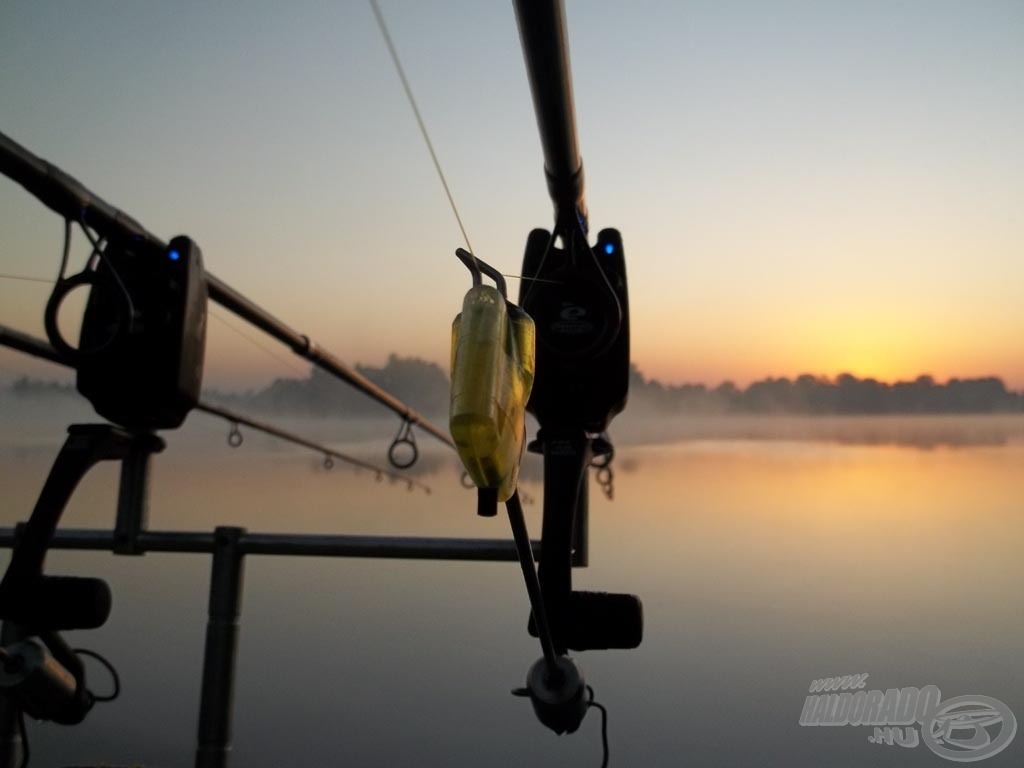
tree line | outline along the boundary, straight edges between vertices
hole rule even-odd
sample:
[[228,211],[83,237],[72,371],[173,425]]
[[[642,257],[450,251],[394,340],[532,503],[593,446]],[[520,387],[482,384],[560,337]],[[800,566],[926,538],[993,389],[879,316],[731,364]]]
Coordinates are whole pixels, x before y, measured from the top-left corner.
[[[844,373],[834,378],[804,374],[794,378],[766,378],[742,387],[728,381],[712,387],[702,384],[669,385],[645,378],[635,366],[631,368],[630,401],[632,408],[667,413],[722,413],[756,414],[777,413],[818,415],[837,414],[861,414],[1024,413],[1024,392],[1010,391],[999,377],[953,378],[942,384],[926,374],[909,381],[889,383]],[[382,416],[388,413],[382,406],[315,367],[307,378],[278,378],[265,388],[241,393],[209,391],[205,395],[214,401],[267,412],[316,416]],[[448,411],[449,383],[446,371],[432,362],[392,354],[383,367],[355,365],[362,375],[430,417],[441,417]],[[73,394],[74,386],[22,377],[11,385],[12,394],[26,396]]]
[[845,373],[833,378],[804,374],[792,379],[786,377],[758,380],[743,389],[728,381],[714,387],[697,384],[669,386],[645,378],[634,368],[631,381],[631,398],[661,411],[729,413],[780,413],[817,415],[838,414],[886,414],[1001,413],[1024,412],[1024,393],[1009,390],[999,377],[987,377],[966,379],[952,378],[943,384],[926,374],[912,380],[887,383],[871,378],[861,378]]

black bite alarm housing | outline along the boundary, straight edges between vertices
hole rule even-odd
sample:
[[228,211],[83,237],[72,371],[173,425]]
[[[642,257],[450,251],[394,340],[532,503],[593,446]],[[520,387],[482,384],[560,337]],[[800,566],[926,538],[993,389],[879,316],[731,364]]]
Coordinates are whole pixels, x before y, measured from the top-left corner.
[[620,233],[613,229],[602,230],[592,248],[584,241],[572,251],[556,247],[550,232],[538,229],[531,231],[526,245],[522,274],[536,279],[522,281],[520,292],[520,305],[535,321],[537,342],[535,379],[528,407],[543,427],[581,427],[588,432],[599,433],[606,429],[611,419],[625,408],[628,391],[629,367],[629,314],[624,253]]
[[106,247],[98,264],[82,322],[77,367],[77,387],[101,416],[124,427],[152,430],[178,427],[199,399],[204,361],[207,311],[207,289],[199,246],[186,236],[178,236],[162,249],[137,240],[114,241]]

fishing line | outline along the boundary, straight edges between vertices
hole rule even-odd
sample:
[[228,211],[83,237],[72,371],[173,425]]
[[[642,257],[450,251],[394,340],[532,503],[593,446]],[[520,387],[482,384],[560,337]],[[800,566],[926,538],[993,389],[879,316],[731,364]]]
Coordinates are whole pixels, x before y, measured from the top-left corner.
[[208,315],[212,317],[225,326],[244,339],[293,371],[305,377],[308,373],[298,366],[291,360],[280,355],[269,347],[265,345],[249,334],[229,321],[211,306],[208,311]]
[[64,277],[69,258],[72,229],[72,224],[71,220],[65,219],[64,236],[61,261],[59,272],[56,281],[49,279],[40,277],[24,275],[5,274],[0,274],[0,279],[41,283],[53,285],[56,282],[60,282]]
[[[599,710],[601,714],[601,725],[602,757],[601,768],[607,768],[610,754],[608,738],[608,711],[606,706],[596,701],[593,687],[587,683],[586,688],[588,695],[587,704],[588,708],[595,708]],[[516,688],[511,690],[512,695],[518,697],[528,698],[530,693],[528,688]]]
[[[85,222],[84,215],[79,223],[80,227],[93,248],[89,261],[91,262],[94,258],[102,262],[110,272],[123,295],[128,307],[129,329],[136,316],[134,305],[131,295],[118,272],[108,259],[104,257],[103,250],[107,238],[102,237],[96,238],[89,230]],[[65,255],[67,251],[69,239],[65,240]],[[67,261],[62,260],[62,273]]]
[[3,274],[0,274],[0,279],[40,283],[53,285],[54,281],[50,279],[23,275]]
[[121,685],[120,678],[113,664],[103,656],[97,652],[84,648],[76,648],[71,650],[77,655],[92,658],[101,664],[107,670],[111,677],[113,684],[113,689],[111,693],[107,695],[103,695],[91,694],[95,702],[109,702],[115,700],[121,694]]
[[469,252],[475,254],[470,241],[432,142],[400,60],[377,0],[368,0],[408,100],[440,180]]
[[65,275],[70,253],[70,247],[72,236],[72,220],[65,218],[64,237],[61,261],[58,275],[57,282],[63,280]]
[[520,303],[525,306],[533,290],[534,284],[543,280],[536,278],[536,274],[540,274],[550,253],[557,236],[557,230],[553,228],[541,258],[538,264],[534,277],[526,278],[531,281],[527,288],[525,295]]
[[593,686],[587,685],[586,687],[589,695],[588,704],[589,707],[597,708],[601,713],[601,733],[603,753],[603,758],[601,768],[607,768],[609,760],[609,756],[608,733],[607,729],[608,725],[608,712],[606,707],[595,700]]
[[561,281],[559,281],[541,278],[524,276],[525,275],[515,275],[501,272],[502,276],[523,281],[541,282],[556,285],[560,285],[565,284]]
[[[44,311],[44,324],[48,338],[61,354],[75,358],[91,355],[109,347],[117,338],[132,335],[137,317],[132,297],[118,271],[105,254],[110,245],[106,237],[93,235],[85,222],[83,209],[82,218],[77,222],[91,245],[90,254],[82,271],[70,277],[65,276],[70,252],[72,220],[65,219],[64,239],[59,271]],[[65,298],[76,289],[87,285],[91,290],[100,284],[98,274],[101,266],[106,267],[124,300],[124,312],[118,316],[116,325],[104,341],[88,349],[71,347],[63,337],[58,327],[58,316]]]

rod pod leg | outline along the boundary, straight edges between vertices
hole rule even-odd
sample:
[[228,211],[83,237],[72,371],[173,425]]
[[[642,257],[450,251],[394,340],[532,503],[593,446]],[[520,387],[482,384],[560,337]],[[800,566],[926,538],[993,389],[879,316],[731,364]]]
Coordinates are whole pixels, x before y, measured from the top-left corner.
[[244,554],[240,540],[245,531],[237,527],[218,527],[215,532],[215,544],[212,566],[198,731],[198,740],[195,763],[196,768],[226,768],[231,750],[231,727],[235,668],[243,583]]

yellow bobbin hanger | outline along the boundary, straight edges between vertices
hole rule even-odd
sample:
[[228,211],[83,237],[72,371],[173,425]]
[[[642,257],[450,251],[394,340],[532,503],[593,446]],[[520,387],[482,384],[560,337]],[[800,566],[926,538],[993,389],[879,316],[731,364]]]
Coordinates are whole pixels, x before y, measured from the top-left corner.
[[[473,275],[473,285],[464,298],[462,312],[455,317],[452,330],[450,429],[457,451],[468,474],[479,490],[478,514],[489,516],[497,514],[497,503],[507,501],[516,490],[520,464],[525,443],[525,411],[534,379],[535,363],[535,327],[531,318],[521,309],[508,301],[505,281],[499,272],[460,247],[456,253]],[[481,272],[495,280],[496,288],[483,284]]]

